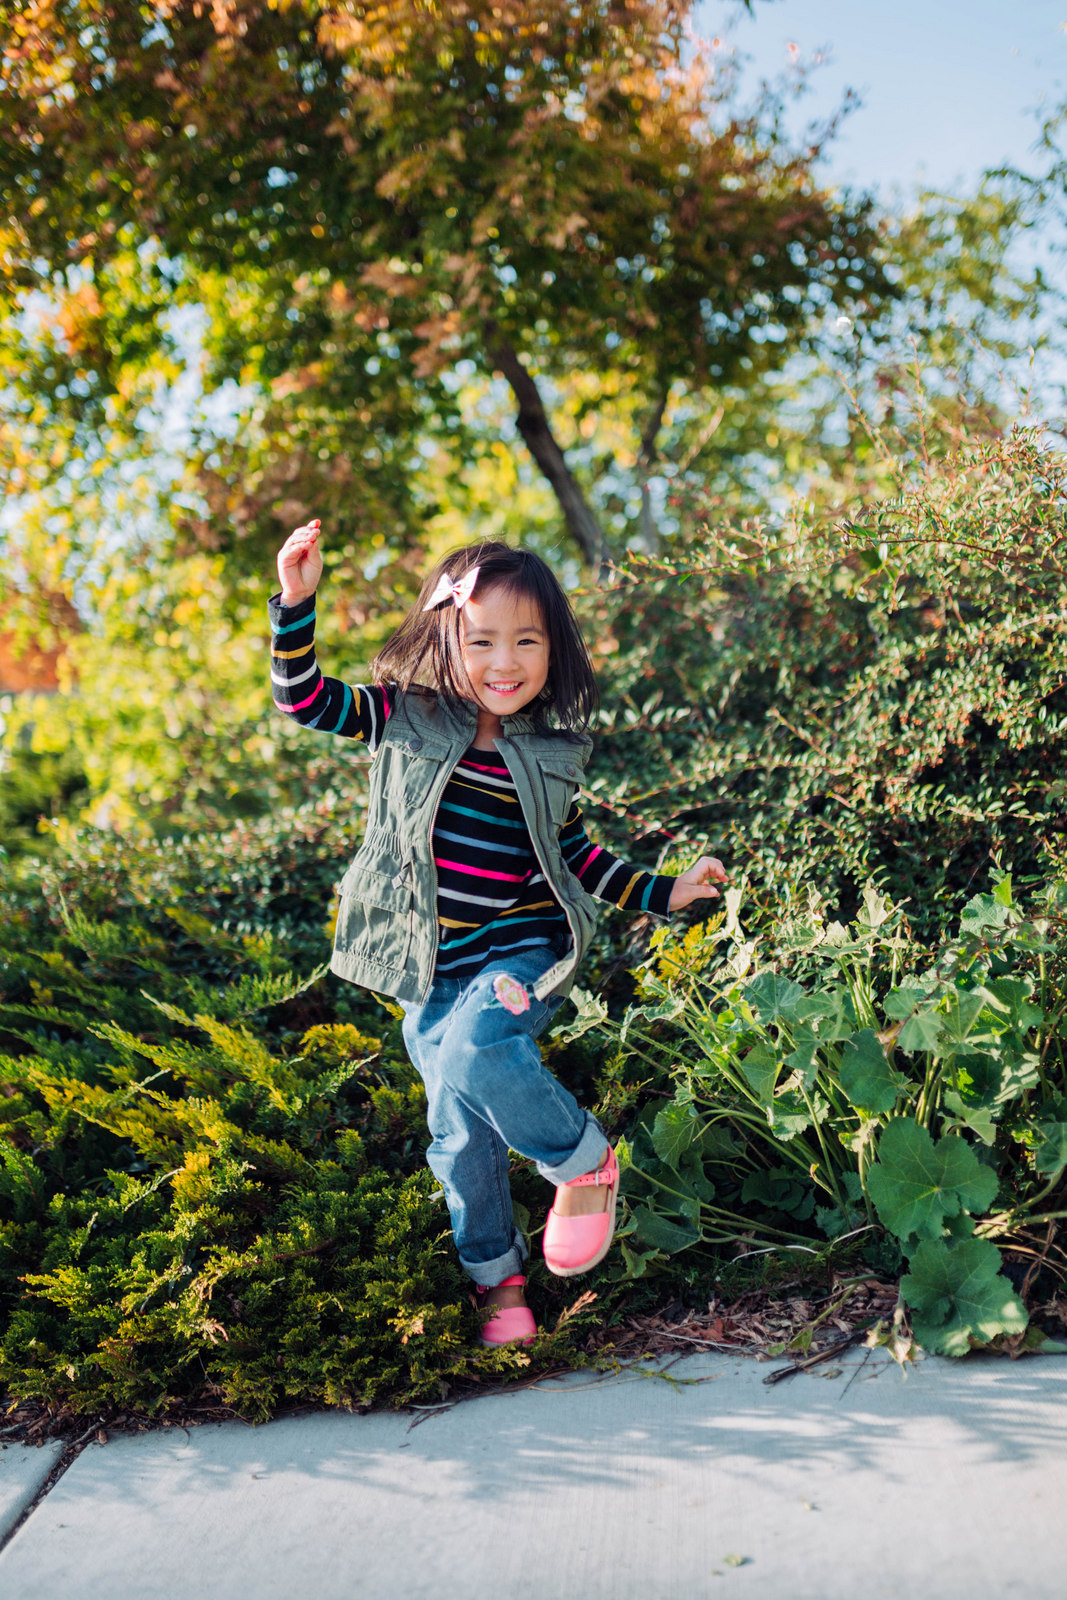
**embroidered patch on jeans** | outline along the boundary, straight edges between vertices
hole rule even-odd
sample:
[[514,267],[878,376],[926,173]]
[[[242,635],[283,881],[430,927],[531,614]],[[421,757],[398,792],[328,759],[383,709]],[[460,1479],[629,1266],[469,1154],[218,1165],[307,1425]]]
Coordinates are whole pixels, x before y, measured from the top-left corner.
[[530,997],[524,986],[516,979],[504,972],[494,978],[492,988],[496,999],[511,1015],[519,1016],[530,1008]]

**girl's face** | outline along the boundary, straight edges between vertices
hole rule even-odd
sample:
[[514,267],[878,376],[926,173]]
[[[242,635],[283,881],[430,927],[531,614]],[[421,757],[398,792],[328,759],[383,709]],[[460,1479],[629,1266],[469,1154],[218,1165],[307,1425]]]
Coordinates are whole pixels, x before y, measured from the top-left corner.
[[549,642],[538,606],[531,600],[498,587],[464,603],[459,618],[462,661],[475,700],[494,716],[501,717],[519,710],[535,700],[547,682],[549,666]]

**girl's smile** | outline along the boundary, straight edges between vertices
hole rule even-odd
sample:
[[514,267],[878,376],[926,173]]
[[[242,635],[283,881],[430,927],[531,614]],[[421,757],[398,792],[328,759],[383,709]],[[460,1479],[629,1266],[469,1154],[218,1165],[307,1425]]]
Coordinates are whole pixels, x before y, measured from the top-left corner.
[[465,603],[460,612],[460,640],[462,660],[473,697],[480,707],[477,739],[485,745],[500,733],[500,718],[533,702],[544,688],[548,677],[550,650],[544,623],[535,605],[526,597],[513,595],[500,584]]

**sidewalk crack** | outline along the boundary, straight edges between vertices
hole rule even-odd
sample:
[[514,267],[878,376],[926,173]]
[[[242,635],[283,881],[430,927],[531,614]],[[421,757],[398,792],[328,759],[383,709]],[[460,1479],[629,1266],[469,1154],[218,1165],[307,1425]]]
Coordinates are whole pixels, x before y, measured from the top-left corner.
[[33,1498],[10,1528],[0,1539],[0,1555],[4,1551],[41,1502],[47,1496],[101,1428],[101,1422],[95,1422],[82,1435],[66,1444],[49,1473]]

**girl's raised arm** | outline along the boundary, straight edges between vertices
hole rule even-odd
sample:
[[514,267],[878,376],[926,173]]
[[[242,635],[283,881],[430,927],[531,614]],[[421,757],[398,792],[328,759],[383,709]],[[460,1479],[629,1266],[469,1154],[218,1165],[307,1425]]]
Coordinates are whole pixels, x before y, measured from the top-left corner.
[[391,710],[391,698],[384,685],[349,685],[337,679],[323,676],[316,662],[314,643],[315,593],[324,568],[318,545],[320,523],[317,519],[291,533],[279,552],[277,565],[282,590],[267,602],[271,628],[271,676],[274,705],[302,725],[364,741],[370,750],[375,750]]

